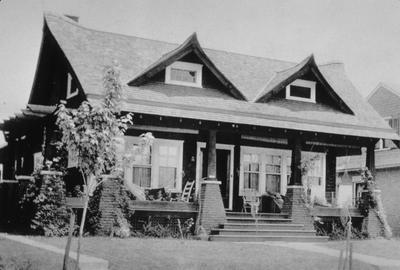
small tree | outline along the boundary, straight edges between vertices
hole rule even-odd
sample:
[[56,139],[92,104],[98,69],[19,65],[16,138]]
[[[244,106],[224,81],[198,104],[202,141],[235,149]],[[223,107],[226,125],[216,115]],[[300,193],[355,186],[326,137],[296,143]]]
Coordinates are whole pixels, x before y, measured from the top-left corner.
[[117,150],[120,139],[128,128],[128,124],[132,124],[132,118],[130,114],[125,115],[121,115],[122,86],[119,79],[119,72],[116,65],[108,66],[104,69],[103,86],[105,91],[103,101],[99,104],[91,104],[85,100],[78,109],[67,109],[64,104],[59,105],[57,113],[57,124],[62,133],[61,146],[76,155],[78,163],[77,166],[82,175],[84,186],[83,194],[84,200],[84,207],[79,232],[77,255],[77,265],[79,265],[80,244],[83,233],[88,205],[89,200],[95,190],[106,179],[101,176],[106,173],[114,172],[118,169],[117,162]]

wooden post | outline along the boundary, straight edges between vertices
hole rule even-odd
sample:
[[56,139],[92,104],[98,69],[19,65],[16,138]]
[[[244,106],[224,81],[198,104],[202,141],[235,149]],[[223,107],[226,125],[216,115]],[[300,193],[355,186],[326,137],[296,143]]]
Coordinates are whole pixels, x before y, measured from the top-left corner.
[[376,171],[375,164],[375,144],[371,144],[367,146],[366,159],[366,168],[367,166],[370,172],[371,172],[372,176],[375,176]]
[[216,130],[210,130],[209,133],[208,141],[207,146],[208,153],[207,168],[207,179],[216,179],[217,168],[216,159],[216,134],[217,134]]
[[289,185],[293,185],[300,186],[302,185],[301,164],[301,139],[298,135],[297,137],[293,138],[291,143],[292,147],[291,171],[291,176]]

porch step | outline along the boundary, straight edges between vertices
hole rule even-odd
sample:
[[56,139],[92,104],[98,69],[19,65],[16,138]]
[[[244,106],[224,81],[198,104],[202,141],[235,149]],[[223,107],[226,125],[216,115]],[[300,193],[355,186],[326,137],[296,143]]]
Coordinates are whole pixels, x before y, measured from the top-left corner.
[[273,223],[291,223],[292,221],[293,220],[288,218],[282,217],[259,217],[256,219],[250,216],[242,217],[227,216],[227,223],[255,223],[257,222],[258,224]]
[[251,223],[225,223],[220,225],[221,229],[240,229],[249,230],[253,229],[264,230],[280,230],[278,229],[287,230],[301,230],[304,226],[303,224],[285,223],[263,223],[259,224]]
[[225,229],[216,229],[211,231],[212,234],[224,236],[315,236],[316,233],[315,230],[295,230],[273,229],[227,229],[223,228]]
[[297,242],[324,242],[328,240],[328,237],[322,236],[272,236],[250,235],[211,235],[210,237],[210,241],[220,241],[243,242],[255,242],[274,241]]
[[[257,217],[262,218],[288,218],[288,214],[282,213],[259,213],[258,212]],[[252,215],[251,213],[241,212],[226,212],[226,216],[229,217],[252,217]]]

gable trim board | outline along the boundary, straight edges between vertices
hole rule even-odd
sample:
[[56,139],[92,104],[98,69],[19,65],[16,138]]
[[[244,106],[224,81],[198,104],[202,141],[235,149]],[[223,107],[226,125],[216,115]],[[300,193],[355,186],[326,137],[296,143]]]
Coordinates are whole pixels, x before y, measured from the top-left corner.
[[273,78],[269,81],[267,85],[258,95],[253,102],[267,102],[273,95],[277,93],[296,80],[299,79],[308,72],[312,72],[327,91],[328,95],[334,100],[342,111],[346,113],[353,114],[353,112],[341,98],[337,95],[333,89],[326,80],[317,66],[313,55],[311,55],[305,59],[297,65],[288,69],[277,72]]
[[139,86],[146,82],[150,78],[154,75],[180,59],[193,51],[203,62],[204,66],[208,67],[211,71],[218,79],[224,86],[228,88],[231,95],[238,99],[245,100],[247,99],[244,96],[224,75],[214,64],[209,58],[201,47],[198,41],[196,33],[194,33],[178,47],[170,52],[164,55],[157,61],[150,66],[142,73],[129,82],[128,83],[129,86]]

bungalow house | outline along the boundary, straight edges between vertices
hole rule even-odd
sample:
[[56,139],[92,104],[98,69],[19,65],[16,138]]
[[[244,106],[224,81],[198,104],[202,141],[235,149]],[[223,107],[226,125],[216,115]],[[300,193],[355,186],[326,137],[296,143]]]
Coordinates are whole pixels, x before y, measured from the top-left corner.
[[[376,169],[375,177],[378,188],[382,194],[382,199],[385,209],[389,225],[391,226],[394,235],[400,235],[400,212],[398,208],[400,201],[399,195],[400,189],[400,184],[397,182],[400,177],[400,149],[390,140],[381,139],[377,142],[375,151]],[[397,134],[400,134],[400,86],[384,83],[379,83],[372,92],[368,95],[367,100],[373,107],[387,122]],[[365,156],[361,155],[360,156],[342,157],[338,162],[338,178],[341,183],[339,187],[342,191],[339,197],[339,205],[348,202],[356,203],[357,193],[359,182],[359,173],[360,167],[364,165]],[[345,173],[348,177],[342,177]]]
[[[336,157],[359,154],[364,146],[367,150],[366,161],[369,168],[374,168],[374,147],[380,138],[398,141],[399,137],[357,91],[345,73],[343,63],[317,65],[312,55],[297,63],[246,55],[224,51],[202,48],[195,34],[178,44],[92,30],[67,17],[47,13],[44,17],[43,38],[35,77],[27,108],[1,125],[8,144],[8,160],[4,161],[4,176],[11,179],[15,175],[32,171],[35,156],[43,144],[47,146],[45,155],[49,155],[54,124],[51,116],[60,100],[66,100],[68,107],[77,107],[84,99],[96,104],[102,97],[102,69],[114,61],[119,63],[126,96],[123,111],[134,113],[134,123],[127,132],[125,139],[126,149],[132,149],[143,132],[152,132],[156,138],[151,150],[137,158],[125,171],[126,180],[146,188],[162,187],[171,192],[179,194],[187,181],[194,180],[198,203],[196,210],[198,221],[206,230],[218,234],[212,239],[246,239],[238,232],[246,228],[247,237],[253,237],[250,225],[251,216],[238,214],[242,209],[244,190],[253,189],[259,197],[267,192],[285,195],[282,213],[261,216],[257,221],[264,224],[265,237],[282,237],[276,227],[283,228],[286,237],[290,227],[299,238],[315,235],[309,213],[303,198],[304,186],[312,198],[324,198],[336,190]],[[314,163],[306,170],[302,167],[308,162]]]

